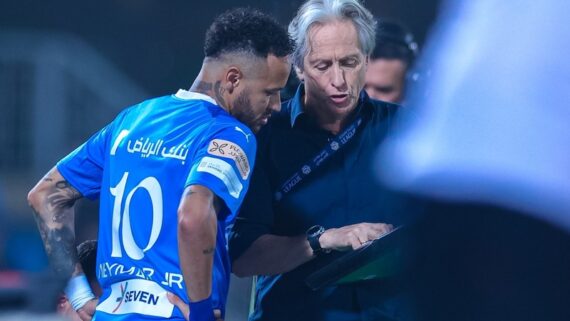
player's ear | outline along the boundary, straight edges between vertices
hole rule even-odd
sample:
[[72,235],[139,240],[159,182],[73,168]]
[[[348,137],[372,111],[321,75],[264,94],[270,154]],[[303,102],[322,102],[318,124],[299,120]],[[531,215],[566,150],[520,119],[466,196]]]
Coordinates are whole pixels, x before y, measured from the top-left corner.
[[243,78],[243,74],[239,68],[235,66],[231,66],[227,71],[226,73],[226,77],[225,81],[226,87],[225,89],[230,93],[239,86],[242,78]]

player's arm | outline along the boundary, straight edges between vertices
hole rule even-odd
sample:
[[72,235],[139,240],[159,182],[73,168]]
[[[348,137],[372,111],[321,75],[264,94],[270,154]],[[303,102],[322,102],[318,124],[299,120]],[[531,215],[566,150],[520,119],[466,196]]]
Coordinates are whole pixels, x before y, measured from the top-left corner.
[[28,201],[34,212],[36,221],[42,238],[47,255],[53,268],[58,275],[71,279],[70,284],[66,290],[68,296],[75,310],[79,312],[84,312],[84,320],[89,320],[95,307],[94,297],[85,278],[79,261],[75,244],[74,213],[75,202],[83,196],[75,188],[68,183],[55,166],[44,176],[28,194]]
[[28,201],[34,212],[40,233],[50,262],[56,273],[69,278],[82,272],[78,261],[75,243],[74,218],[74,206],[77,200],[83,196],[62,177],[57,168],[53,168],[44,176],[28,194]]
[[[217,218],[217,213],[220,207],[218,199],[210,189],[200,185],[191,185],[185,189],[178,211],[178,246],[180,261],[190,303],[190,320],[214,320],[211,300],[213,259],[216,246]],[[206,314],[209,319],[204,319]]]

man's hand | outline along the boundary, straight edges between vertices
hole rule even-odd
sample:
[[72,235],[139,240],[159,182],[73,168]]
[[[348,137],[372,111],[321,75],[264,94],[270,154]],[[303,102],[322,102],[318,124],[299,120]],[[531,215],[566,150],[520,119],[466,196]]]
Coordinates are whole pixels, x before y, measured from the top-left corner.
[[320,236],[319,240],[321,248],[342,251],[351,249],[357,249],[367,242],[378,238],[383,234],[390,232],[394,228],[391,224],[377,223],[360,223],[358,224],[350,225],[339,228],[334,228],[328,229]]
[[[190,311],[189,310],[189,306],[179,297],[173,293],[167,292],[167,297],[170,302],[171,303],[177,307],[182,313],[187,321],[189,316]],[[223,319],[221,319],[221,312],[218,308],[214,310],[214,315],[216,319],[216,321],[223,321]]]
[[95,312],[96,307],[98,303],[98,299],[93,299],[89,301],[85,304],[85,305],[76,311],[78,316],[80,317],[82,321],[90,321],[92,318]]

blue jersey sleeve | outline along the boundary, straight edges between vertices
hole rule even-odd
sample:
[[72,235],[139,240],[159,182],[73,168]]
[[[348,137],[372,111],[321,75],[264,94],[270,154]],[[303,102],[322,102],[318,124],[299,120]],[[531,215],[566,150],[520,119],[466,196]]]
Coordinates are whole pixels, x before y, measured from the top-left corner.
[[213,191],[213,193],[223,200],[231,216],[235,217],[243,200],[248,188],[252,170],[255,162],[256,144],[255,137],[248,128],[240,124],[240,126],[228,127],[208,136],[195,154],[194,162],[185,186],[194,185],[202,185]]
[[91,199],[95,199],[99,197],[100,190],[106,153],[112,132],[113,122],[96,133],[88,140],[64,158],[58,162],[57,167],[59,171],[65,179],[85,197]]

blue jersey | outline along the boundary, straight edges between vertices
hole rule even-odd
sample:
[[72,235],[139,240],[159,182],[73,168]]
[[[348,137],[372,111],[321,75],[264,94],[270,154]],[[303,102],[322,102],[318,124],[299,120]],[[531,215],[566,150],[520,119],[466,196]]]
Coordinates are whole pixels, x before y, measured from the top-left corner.
[[179,261],[177,242],[177,210],[185,187],[196,184],[207,187],[227,205],[218,215],[218,229],[214,262],[212,298],[215,306],[224,311],[229,282],[230,269],[224,228],[233,221],[247,190],[255,156],[256,142],[251,130],[231,116],[208,96],[181,90],[177,94],[148,100],[125,110],[111,123],[58,163],[58,169],[67,181],[86,197],[93,199],[100,198],[100,209],[97,266],[97,276],[103,290],[96,313],[96,320],[131,320],[168,318],[184,320],[181,312],[167,301],[165,294],[169,291],[188,301]]

